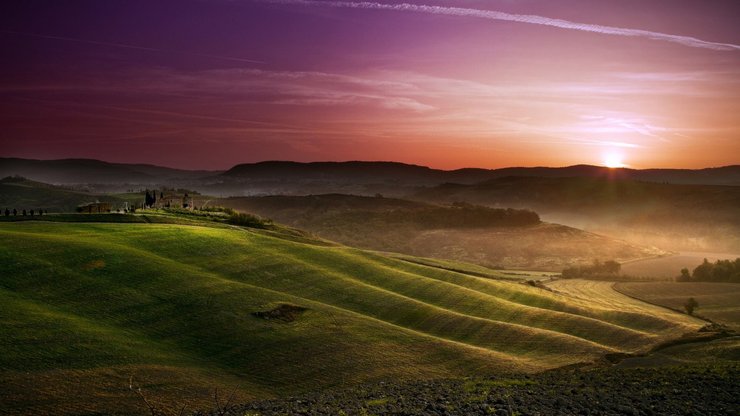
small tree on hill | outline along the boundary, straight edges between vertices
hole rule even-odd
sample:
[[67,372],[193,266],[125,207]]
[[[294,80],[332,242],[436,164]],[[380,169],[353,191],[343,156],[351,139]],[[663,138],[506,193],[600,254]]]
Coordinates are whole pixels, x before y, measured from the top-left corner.
[[693,315],[694,310],[699,306],[698,302],[692,297],[687,300],[687,301],[684,305],[685,311],[686,309],[687,314],[692,315]]

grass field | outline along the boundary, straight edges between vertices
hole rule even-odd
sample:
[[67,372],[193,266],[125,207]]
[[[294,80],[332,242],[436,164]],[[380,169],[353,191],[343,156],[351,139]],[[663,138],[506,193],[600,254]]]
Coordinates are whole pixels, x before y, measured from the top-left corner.
[[740,330],[740,284],[707,282],[626,282],[617,283],[615,287],[618,291],[642,300],[675,309],[682,310],[685,303],[690,296],[698,300],[699,306],[694,313],[698,315],[729,326],[736,330]]
[[[507,372],[531,372],[593,359],[607,352],[637,352],[701,326],[702,321],[632,300],[604,286],[589,286],[587,297],[563,290],[558,293],[514,282],[478,276],[497,273],[475,267],[476,275],[331,244],[281,229],[254,230],[204,222],[176,224],[161,215],[157,223],[0,222],[0,377],[4,408],[10,413],[56,414],[131,413],[145,410],[127,387],[131,375],[154,400],[166,404],[189,403],[191,407],[212,405],[212,388],[237,389],[239,400],[270,397],[379,380],[452,377]],[[254,315],[287,304],[307,308],[289,319],[267,320]],[[445,263],[450,268],[465,270],[465,266]]]

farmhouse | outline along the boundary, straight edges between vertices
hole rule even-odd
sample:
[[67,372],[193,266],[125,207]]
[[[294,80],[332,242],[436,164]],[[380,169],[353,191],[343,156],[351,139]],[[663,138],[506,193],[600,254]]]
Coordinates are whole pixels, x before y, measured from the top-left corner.
[[99,202],[98,201],[80,205],[77,208],[77,212],[86,213],[106,213],[111,211],[111,204],[106,202]]

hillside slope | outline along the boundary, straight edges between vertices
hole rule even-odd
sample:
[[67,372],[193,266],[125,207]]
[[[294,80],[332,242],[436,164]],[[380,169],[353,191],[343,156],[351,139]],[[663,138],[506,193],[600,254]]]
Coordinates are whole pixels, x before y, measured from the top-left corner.
[[86,203],[98,201],[111,203],[115,207],[120,207],[127,201],[132,203],[143,198],[137,194],[102,194],[82,192],[18,177],[6,177],[0,180],[0,210],[10,209],[27,210],[33,209],[37,211],[41,209],[51,212],[74,212],[77,206]]
[[103,223],[5,222],[0,225],[0,351],[0,382],[4,387],[4,406],[17,413],[74,414],[94,412],[129,413],[142,408],[127,388],[131,375],[156,399],[168,403],[188,401],[192,406],[210,402],[211,388],[238,387],[239,399],[263,398],[376,380],[448,377],[497,372],[530,372],[596,358],[605,352],[644,350],[657,343],[698,328],[702,322],[648,305],[624,312],[590,299],[572,297],[516,283],[472,276],[361,251],[303,239],[275,230],[254,231],[241,228],[138,223]]

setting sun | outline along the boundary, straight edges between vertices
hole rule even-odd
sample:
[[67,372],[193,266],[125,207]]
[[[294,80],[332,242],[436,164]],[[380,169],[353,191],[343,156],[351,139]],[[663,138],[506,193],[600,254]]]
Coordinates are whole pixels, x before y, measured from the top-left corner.
[[623,163],[623,159],[622,155],[612,153],[604,156],[603,165],[609,168],[621,168],[627,166]]

